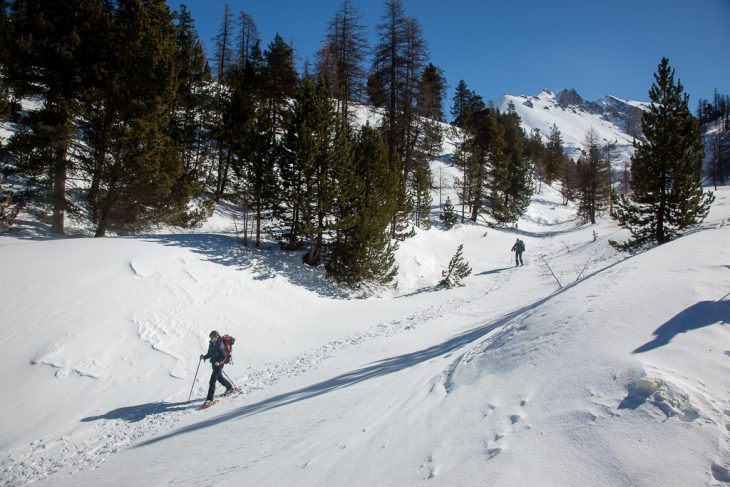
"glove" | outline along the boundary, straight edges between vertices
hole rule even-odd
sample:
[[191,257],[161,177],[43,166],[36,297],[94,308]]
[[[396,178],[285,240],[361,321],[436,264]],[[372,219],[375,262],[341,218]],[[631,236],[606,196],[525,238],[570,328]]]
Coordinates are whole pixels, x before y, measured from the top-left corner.
[[220,362],[216,362],[213,364],[217,367],[221,365],[221,364]]
[[200,360],[203,360],[205,356],[202,354],[200,356]]

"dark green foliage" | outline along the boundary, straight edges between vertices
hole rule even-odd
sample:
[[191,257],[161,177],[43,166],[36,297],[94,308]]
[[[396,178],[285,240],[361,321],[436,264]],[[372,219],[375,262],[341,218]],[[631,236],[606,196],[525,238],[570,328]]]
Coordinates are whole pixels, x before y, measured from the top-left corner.
[[212,99],[205,89],[211,80],[210,69],[206,60],[204,48],[195,30],[193,20],[184,3],[178,15],[176,42],[179,59],[177,78],[178,86],[170,132],[176,143],[180,145],[186,171],[194,174],[198,178],[202,177],[204,170],[202,166],[207,153],[204,141],[204,121],[208,112],[212,107]]
[[310,242],[310,250],[305,259],[309,265],[319,265],[324,234],[329,229],[325,218],[331,214],[334,204],[335,193],[333,173],[336,118],[330,94],[323,83],[317,84],[310,78],[304,78],[294,103],[293,110],[287,130],[282,142],[282,157],[280,163],[280,170],[283,194],[283,199],[287,201],[288,243],[291,248],[295,248],[302,239]]
[[331,257],[326,266],[327,272],[339,282],[352,287],[363,285],[383,285],[392,281],[397,273],[394,256],[395,249],[386,230],[392,219],[397,206],[398,181],[389,163],[386,147],[379,133],[369,126],[364,126],[355,141],[352,158],[342,162],[338,170],[339,188],[338,203],[339,229],[335,240],[332,244]]
[[[9,47],[11,44],[12,35],[11,30],[12,26],[7,18],[6,9],[6,0],[0,0],[0,121],[4,121],[8,119],[10,114],[10,101],[7,76],[5,72],[5,68],[9,59]],[[3,142],[0,139],[0,144]]]
[[462,253],[463,249],[463,244],[460,244],[457,249],[456,254],[451,259],[447,268],[442,273],[442,280],[440,281],[440,285],[446,287],[458,287],[463,286],[462,280],[471,274],[472,270],[467,261],[464,261]]
[[255,230],[255,246],[260,248],[261,240],[262,222],[266,211],[272,210],[278,205],[279,191],[276,169],[276,154],[275,139],[272,135],[273,125],[268,108],[261,106],[256,109],[251,126],[251,130],[246,131],[242,143],[236,146],[237,154],[237,169],[240,179],[240,186],[239,193],[243,195],[245,207],[253,211]]
[[460,80],[455,89],[453,100],[453,104],[451,112],[453,119],[452,124],[460,128],[467,128],[473,114],[480,112],[487,108],[482,98],[474,92],[470,90],[464,80]]
[[674,72],[667,59],[663,58],[654,76],[655,80],[649,92],[651,104],[642,122],[643,139],[635,143],[636,151],[632,159],[631,170],[634,192],[627,196],[621,196],[615,207],[615,215],[620,225],[630,231],[631,239],[618,247],[626,250],[654,242],[660,245],[677,237],[685,230],[700,223],[705,217],[714,198],[711,192],[702,192],[701,175],[704,152],[698,121],[691,115],[688,106],[688,98],[680,81],[674,82]]
[[528,156],[526,136],[520,125],[520,118],[512,107],[507,113],[500,113],[490,108],[471,113],[463,120],[465,124],[465,140],[462,147],[457,151],[457,157],[464,171],[463,179],[459,193],[461,198],[469,205],[472,221],[476,222],[480,213],[486,213],[493,219],[496,225],[505,225],[516,222],[526,209],[529,204],[533,189],[532,182],[532,161]]
[[47,166],[48,181],[46,185],[53,210],[52,231],[63,234],[66,208],[66,181],[69,168],[68,155],[77,117],[81,112],[80,99],[87,83],[94,76],[92,66],[98,53],[95,38],[104,22],[101,2],[97,0],[76,0],[71,4],[49,0],[18,0],[12,3],[11,16],[13,27],[13,36],[10,47],[6,50],[5,74],[17,98],[32,94],[39,95],[44,102],[33,123],[33,128],[39,140],[48,144],[42,151],[49,157],[34,161],[34,164]]
[[423,71],[419,84],[416,108],[421,124],[421,134],[417,143],[416,152],[417,165],[423,163],[427,164],[432,159],[436,158],[441,152],[441,147],[443,139],[443,131],[440,124],[443,120],[442,102],[446,88],[446,83],[442,71],[430,63]]
[[90,196],[97,226],[96,235],[103,236],[108,231],[125,234],[140,232],[160,223],[187,224],[195,217],[186,209],[194,189],[191,180],[184,167],[182,153],[168,133],[178,92],[179,52],[175,42],[176,31],[172,14],[164,1],[158,0],[143,3],[133,0],[121,2],[114,12],[110,39],[113,46],[123,46],[104,66],[106,75],[100,82],[106,91],[103,102],[104,119],[113,121],[108,125],[104,137],[94,139],[89,143],[96,152],[105,154],[94,167],[95,191]]
[[453,204],[448,196],[443,205],[442,210],[442,219],[444,227],[447,231],[457,224],[459,219],[456,213]]
[[557,179],[562,165],[566,163],[566,159],[563,145],[562,136],[556,124],[553,124],[546,146],[545,168],[544,173],[545,181],[550,184]]
[[532,174],[532,164],[526,153],[526,135],[521,127],[521,121],[511,102],[507,112],[501,115],[501,121],[504,128],[505,147],[504,152],[507,165],[507,187],[504,193],[504,210],[501,214],[501,218],[495,218],[497,222],[506,224],[515,223],[528,207],[533,193]]

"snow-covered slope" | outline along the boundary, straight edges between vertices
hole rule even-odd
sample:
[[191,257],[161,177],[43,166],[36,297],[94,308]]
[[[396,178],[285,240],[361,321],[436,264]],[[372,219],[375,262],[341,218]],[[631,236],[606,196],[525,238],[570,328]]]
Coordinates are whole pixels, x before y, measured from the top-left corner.
[[511,102],[522,120],[523,128],[530,134],[534,129],[538,129],[545,140],[555,124],[560,130],[567,156],[576,160],[585,146],[586,133],[593,128],[599,142],[602,146],[609,143],[614,147],[612,157],[616,169],[622,169],[633,153],[633,139],[641,133],[640,119],[642,111],[646,109],[646,103],[616,98],[608,96],[597,102],[586,102],[573,90],[565,90],[558,92],[545,90],[536,96],[523,96],[505,95],[499,102],[499,109],[506,112]]
[[[30,233],[0,237],[1,357],[0,485],[177,485],[266,486],[289,485],[503,485],[586,486],[724,485],[730,482],[730,336],[727,325],[730,320],[730,188],[723,188],[700,232],[634,257],[615,253],[606,242],[625,237],[609,222],[581,227],[553,189],[544,186],[515,232],[462,224],[448,233],[436,227],[400,244],[398,288],[376,297],[351,299],[336,290],[319,270],[302,266],[298,255],[284,254],[273,243],[258,251],[237,246],[223,211],[204,233],[126,238],[43,240]],[[234,363],[225,370],[245,392],[206,411],[195,410],[207,387],[210,365],[197,363],[211,328],[237,336]],[[473,272],[461,289],[436,290],[440,273],[461,242]],[[527,243],[527,266],[514,269],[509,249],[517,236]],[[450,177],[449,166],[434,162],[434,170]]]

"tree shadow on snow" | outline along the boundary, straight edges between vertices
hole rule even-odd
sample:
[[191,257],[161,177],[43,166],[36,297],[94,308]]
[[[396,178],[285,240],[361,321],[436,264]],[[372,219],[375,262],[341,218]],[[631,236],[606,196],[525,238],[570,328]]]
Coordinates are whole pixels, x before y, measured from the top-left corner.
[[120,419],[131,423],[138,422],[149,416],[159,414],[171,412],[179,412],[185,410],[199,407],[196,403],[201,401],[196,400],[189,402],[179,402],[175,403],[161,402],[156,402],[133,406],[124,407],[113,410],[103,415],[87,417],[80,420],[83,422],[89,422],[101,420],[113,420]]
[[305,251],[297,252],[282,252],[276,244],[265,245],[260,248],[242,246],[238,237],[218,234],[172,234],[170,235],[151,235],[144,237],[144,240],[158,243],[167,246],[183,247],[203,256],[204,260],[218,264],[252,272],[257,280],[267,280],[281,275],[294,285],[305,288],[322,296],[337,298],[346,297],[346,294],[328,279],[322,267],[315,268],[302,263],[302,257]]
[[676,335],[720,323],[725,324],[730,324],[730,301],[703,301],[695,304],[682,311],[667,322],[654,331],[655,338],[651,341],[632,351],[636,354],[646,352],[668,344]]

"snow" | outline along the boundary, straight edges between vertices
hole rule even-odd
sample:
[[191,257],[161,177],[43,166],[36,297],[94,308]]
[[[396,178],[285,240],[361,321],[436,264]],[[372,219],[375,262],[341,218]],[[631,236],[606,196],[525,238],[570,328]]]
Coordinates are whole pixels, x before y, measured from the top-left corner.
[[[623,170],[623,166],[633,154],[633,138],[613,121],[602,115],[589,112],[580,107],[572,107],[564,108],[559,105],[555,93],[545,90],[536,96],[525,96],[505,95],[498,105],[501,111],[506,111],[511,102],[514,106],[515,110],[521,118],[523,127],[529,134],[534,129],[539,129],[541,135],[545,141],[551,132],[553,125],[557,126],[560,132],[566,154],[575,160],[580,156],[580,151],[586,148],[586,134],[592,129],[596,137],[597,142],[602,146],[608,143],[615,144],[614,154],[612,155],[613,165],[619,170]],[[614,100],[633,107],[645,109],[648,105],[643,102],[619,99],[615,97],[608,97],[599,103],[605,105],[607,100]]]
[[[0,236],[0,330],[0,386],[5,393],[0,404],[0,486],[172,485],[179,486],[370,486],[374,485],[497,486],[718,486],[730,484],[730,244],[730,187],[720,187],[709,216],[697,231],[666,245],[635,255],[617,253],[607,242],[627,235],[604,216],[595,226],[580,223],[572,206],[563,206],[558,190],[544,184],[516,228],[501,230],[467,222],[445,232],[438,224],[399,245],[397,286],[366,297],[341,291],[328,280],[323,270],[302,266],[300,253],[285,253],[268,240],[260,250],[239,245],[240,217],[235,207],[218,207],[213,217],[197,232],[167,231],[139,237],[52,239],[42,225],[21,214],[18,230]],[[234,363],[224,370],[244,392],[203,411],[197,409],[207,389],[210,365],[198,361],[212,329],[235,336]],[[441,273],[460,244],[473,271],[460,288],[437,289]],[[454,167],[434,160],[432,173],[443,177],[443,199],[453,192]],[[526,265],[516,269],[509,250],[517,237],[526,241]]]

